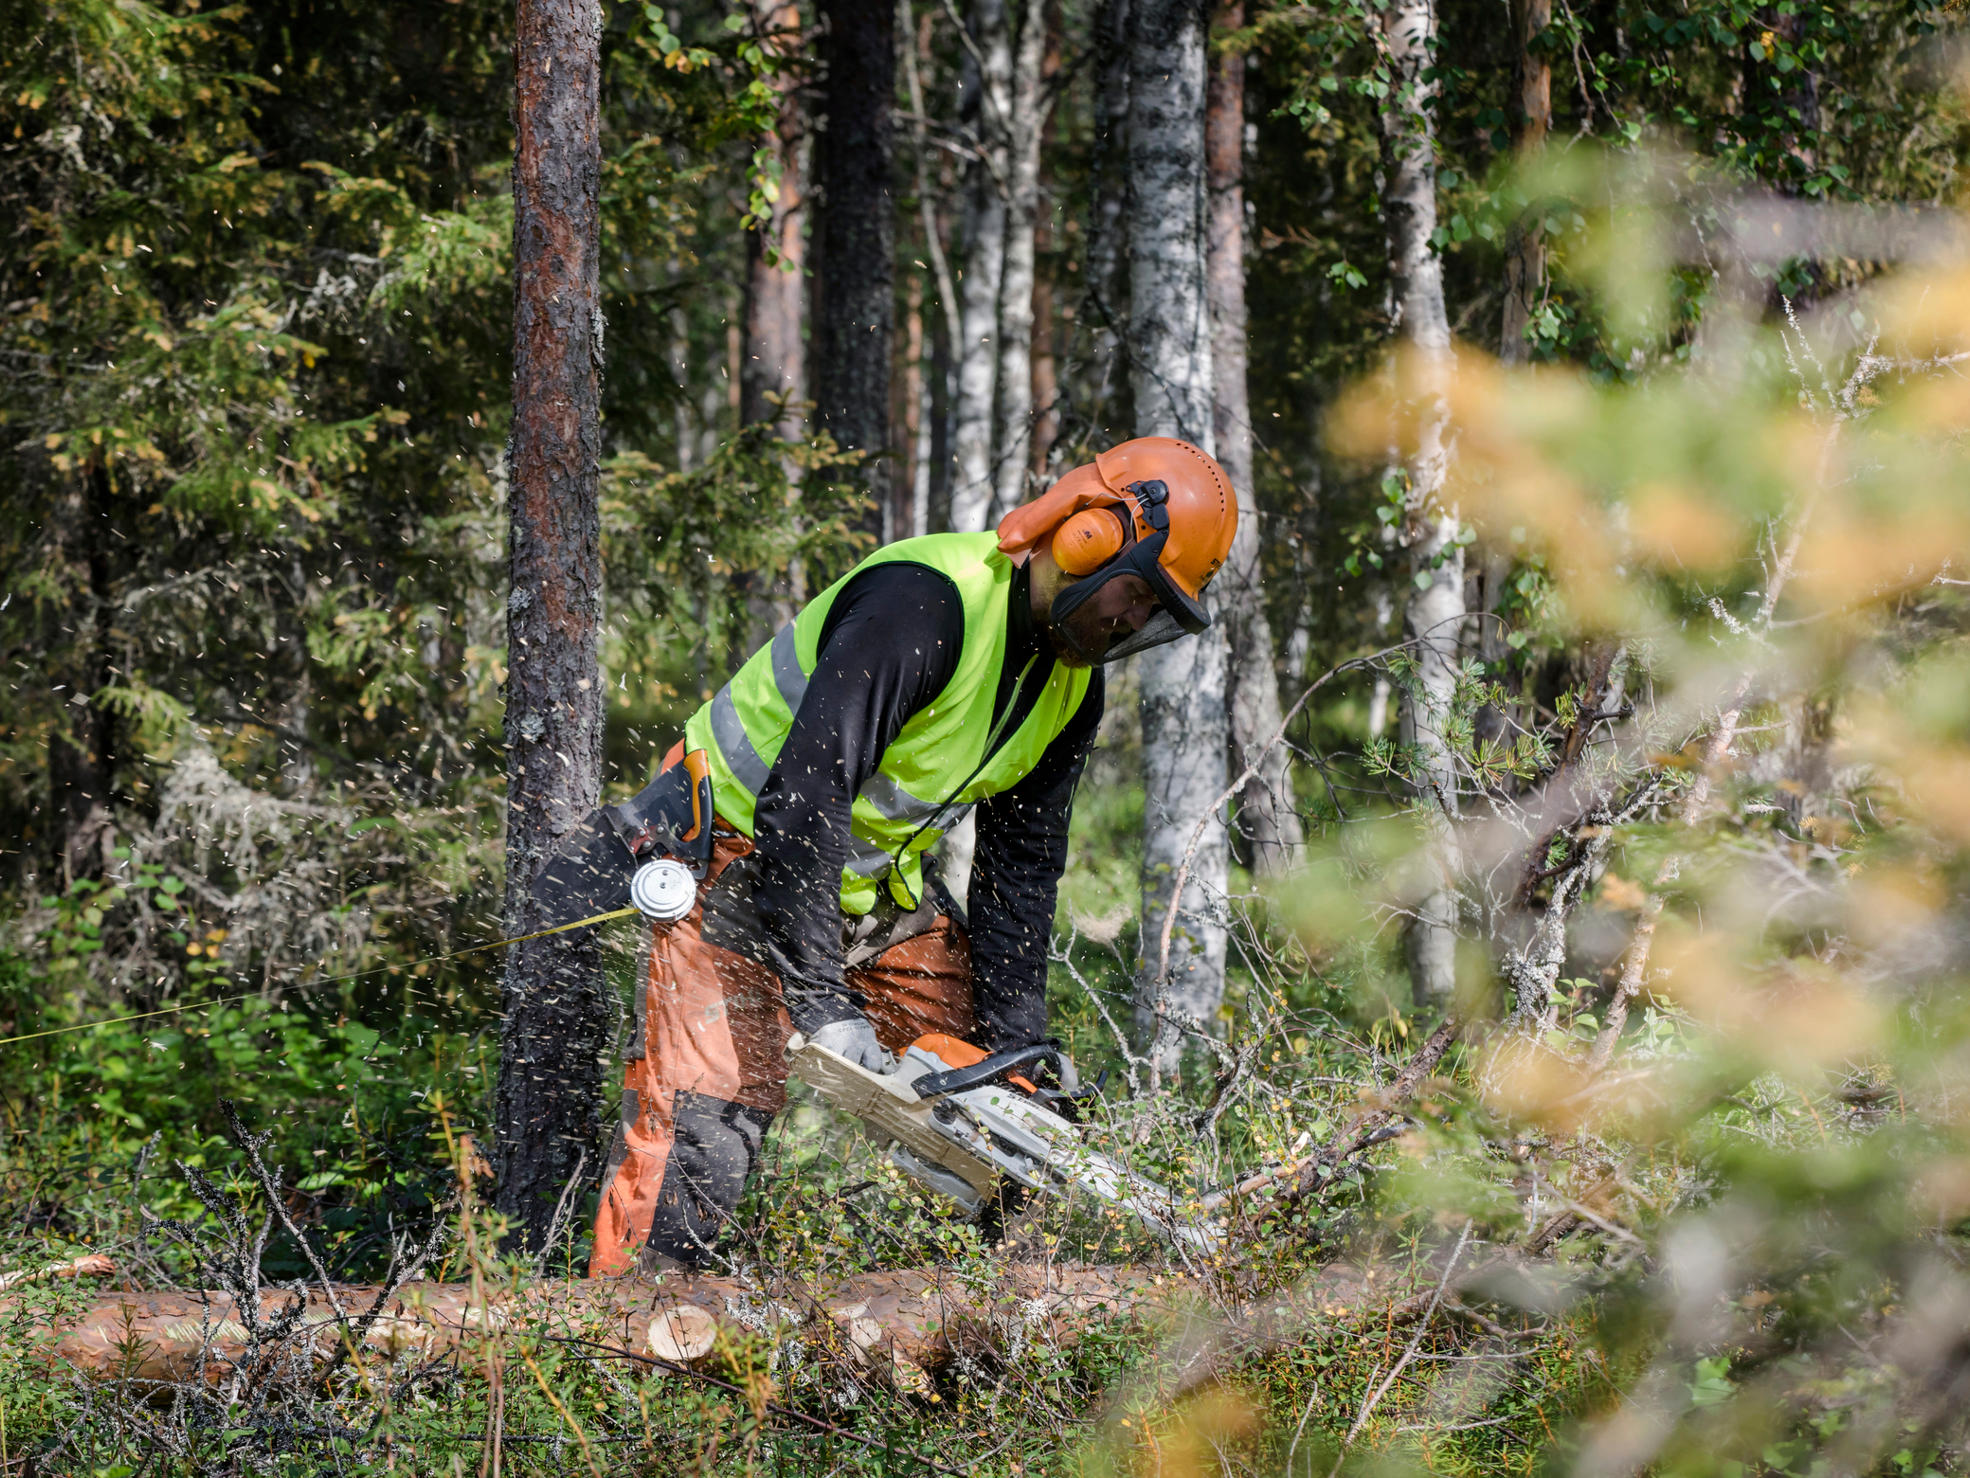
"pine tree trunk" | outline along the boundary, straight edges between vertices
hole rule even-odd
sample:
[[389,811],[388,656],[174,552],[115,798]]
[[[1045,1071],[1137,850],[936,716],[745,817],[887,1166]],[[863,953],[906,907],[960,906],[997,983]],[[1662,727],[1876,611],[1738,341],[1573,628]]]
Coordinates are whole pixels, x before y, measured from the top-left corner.
[[821,199],[817,247],[819,261],[812,382],[820,421],[842,448],[866,453],[860,480],[872,503],[864,525],[879,533],[889,480],[891,351],[894,310],[893,212],[892,183],[895,6],[889,0],[825,0],[820,9],[828,24],[822,51],[827,64],[819,104],[826,121],[815,147],[815,175]]
[[958,285],[960,300],[960,337],[957,352],[957,388],[953,434],[954,467],[950,509],[951,528],[964,533],[986,528],[996,487],[993,439],[998,360],[998,316],[1006,243],[1007,124],[1011,107],[1012,56],[1005,0],[973,0],[966,23],[979,56],[966,52],[959,117],[978,154],[966,167],[962,228],[965,255]]
[[[801,210],[803,185],[800,152],[800,119],[791,70],[772,79],[780,100],[776,127],[760,139],[761,146],[772,150],[779,166],[779,187],[768,216],[748,236],[748,271],[745,300],[745,338],[740,379],[742,425],[776,419],[786,439],[799,439],[802,429],[799,413],[776,410],[766,397],[772,393],[794,403],[806,398],[804,327],[805,252]],[[799,8],[785,0],[752,0],[754,25],[768,47],[782,57],[796,56],[801,45]]]
[[1461,658],[1460,640],[1465,618],[1464,565],[1458,513],[1442,501],[1446,473],[1448,408],[1443,381],[1450,371],[1450,340],[1440,261],[1431,239],[1437,225],[1433,58],[1436,35],[1435,0],[1394,0],[1380,17],[1392,83],[1381,116],[1387,182],[1385,204],[1396,329],[1413,361],[1402,392],[1418,397],[1417,441],[1404,460],[1407,489],[1402,528],[1408,578],[1404,585],[1404,636],[1414,644],[1415,676],[1402,693],[1400,737],[1417,754],[1416,800],[1429,820],[1438,884],[1420,899],[1408,934],[1412,984],[1419,1001],[1445,1007],[1453,994],[1457,907],[1450,823],[1458,810],[1456,763],[1446,736]]
[[997,427],[993,455],[995,491],[992,522],[1025,500],[1032,433],[1032,352],[1034,329],[1033,303],[1041,145],[1050,104],[1044,76],[1048,19],[1044,0],[1027,0],[1014,54],[1007,138],[1007,182],[1003,256],[998,310]]
[[[1042,489],[1048,484],[1048,468],[1052,451],[1060,429],[1060,385],[1055,343],[1053,293],[1050,279],[1044,273],[1036,276],[1033,297],[1034,334],[1031,379],[1033,407],[1032,433],[1028,459],[1029,475],[1035,487]],[[1043,229],[1036,233],[1036,251],[1047,251],[1049,233]]]
[[[1206,241],[1204,119],[1206,92],[1206,15],[1203,0],[1134,0],[1129,25],[1130,302],[1129,353],[1137,435],[1176,436],[1210,449],[1214,430],[1211,328],[1205,286]],[[1222,997],[1226,941],[1224,915],[1229,855],[1226,829],[1213,819],[1193,853],[1191,839],[1224,787],[1227,743],[1225,638],[1220,618],[1208,632],[1144,652],[1139,665],[1145,779],[1142,920],[1147,957],[1137,1022],[1162,1070],[1177,1065],[1188,1029],[1214,1030]],[[1177,914],[1167,976],[1157,979],[1163,917],[1173,906]],[[1170,895],[1187,856],[1190,869],[1181,899]]]
[[[597,647],[602,590],[598,508],[601,330],[598,292],[600,4],[595,0],[519,0],[516,31],[515,300],[514,420],[510,450],[508,668],[504,733],[508,759],[505,919],[510,934],[537,928],[528,885],[554,844],[595,805],[599,795],[603,718]],[[521,1247],[539,1246],[567,1182],[597,1168],[599,1063],[613,1022],[592,930],[510,948],[503,988],[502,1056],[497,1095],[498,1204]]]
[[1085,388],[1075,390],[1076,430],[1099,449],[1127,437],[1126,378],[1122,347],[1127,320],[1129,50],[1127,42],[1130,0],[1102,0],[1095,16],[1093,132],[1090,172],[1090,215],[1084,265],[1084,301],[1081,307],[1086,349]]
[[[1282,725],[1273,640],[1261,583],[1259,521],[1253,471],[1253,439],[1248,392],[1242,170],[1245,124],[1243,55],[1226,51],[1214,58],[1207,95],[1206,143],[1209,177],[1208,286],[1213,329],[1212,352],[1215,387],[1215,452],[1239,496],[1241,516],[1228,563],[1217,581],[1225,611],[1229,659],[1231,765],[1238,774],[1256,759],[1258,771],[1238,800],[1238,822],[1256,871],[1273,875],[1292,865],[1304,842],[1284,745],[1265,748]],[[1244,24],[1244,0],[1232,0],[1219,11],[1222,27],[1234,31]]]
[[885,542],[912,537],[926,531],[918,526],[916,512],[918,486],[924,355],[924,282],[919,274],[909,273],[905,280],[902,331],[896,368],[892,378],[892,423],[898,435],[895,474],[891,481],[891,496],[885,519]]

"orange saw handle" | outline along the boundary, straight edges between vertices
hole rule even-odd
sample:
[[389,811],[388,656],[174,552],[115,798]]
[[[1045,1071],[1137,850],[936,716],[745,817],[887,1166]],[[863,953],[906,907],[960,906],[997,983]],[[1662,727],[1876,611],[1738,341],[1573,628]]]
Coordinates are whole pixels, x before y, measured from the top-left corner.
[[[678,838],[684,843],[697,844],[708,843],[714,814],[714,796],[708,754],[704,749],[689,751],[683,758],[683,764],[691,784],[691,827]],[[710,846],[704,845],[703,850],[708,856]]]

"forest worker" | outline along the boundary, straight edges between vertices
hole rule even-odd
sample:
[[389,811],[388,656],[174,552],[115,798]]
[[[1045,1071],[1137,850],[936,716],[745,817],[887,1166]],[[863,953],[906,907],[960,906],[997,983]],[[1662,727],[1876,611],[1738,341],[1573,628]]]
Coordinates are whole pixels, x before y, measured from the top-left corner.
[[[808,605],[695,714],[652,785],[626,804],[596,813],[566,848],[623,876],[691,803],[684,754],[702,750],[709,761],[718,825],[696,908],[677,923],[653,925],[622,1110],[595,1227],[591,1275],[646,1270],[697,1266],[742,1192],[768,1124],[784,1103],[790,1031],[878,1072],[920,1034],[941,1031],[995,1052],[1044,1037],[1048,938],[1067,850],[1070,804],[1103,709],[1102,664],[1207,627],[1201,591],[1229,554],[1236,520],[1236,494],[1215,459],[1181,440],[1142,437],[1109,449],[983,534],[935,534],[880,548]],[[922,853],[975,804],[977,824],[967,919],[927,867]]]

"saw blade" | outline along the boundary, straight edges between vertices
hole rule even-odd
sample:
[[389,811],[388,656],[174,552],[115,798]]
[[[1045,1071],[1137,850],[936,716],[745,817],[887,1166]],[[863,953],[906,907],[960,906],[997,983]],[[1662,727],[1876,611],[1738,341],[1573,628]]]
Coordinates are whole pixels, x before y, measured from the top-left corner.
[[894,1139],[918,1158],[955,1174],[981,1195],[991,1194],[1001,1173],[1034,1189],[1056,1191],[1067,1185],[1128,1211],[1160,1235],[1207,1254],[1218,1246],[1218,1229],[1182,1218],[1170,1190],[1087,1146],[1079,1128],[1014,1088],[992,1085],[961,1091],[928,1103],[915,1095],[914,1078],[942,1067],[913,1048],[893,1073],[878,1074],[797,1035],[788,1042],[792,1070],[830,1102]]
[[793,1072],[836,1106],[888,1134],[919,1157],[955,1173],[982,1195],[992,1192],[999,1172],[996,1165],[965,1148],[934,1118],[934,1105],[919,1099],[909,1081],[892,1074],[877,1074],[796,1034],[789,1042],[789,1058]]

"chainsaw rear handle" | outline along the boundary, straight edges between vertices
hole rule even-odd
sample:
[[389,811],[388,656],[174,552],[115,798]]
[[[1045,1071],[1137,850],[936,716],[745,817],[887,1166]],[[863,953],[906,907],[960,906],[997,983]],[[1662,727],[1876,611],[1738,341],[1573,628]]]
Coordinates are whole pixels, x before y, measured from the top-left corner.
[[682,756],[680,778],[674,766],[661,772],[644,791],[625,803],[603,809],[634,862],[655,855],[673,856],[691,866],[695,874],[702,876],[712,856],[715,800],[708,756],[704,750],[694,750]]
[[1059,1078],[1062,1068],[1062,1051],[1047,1042],[990,1054],[972,1065],[924,1075],[914,1079],[913,1086],[920,1101],[932,1100],[985,1085],[1027,1067],[1043,1062],[1049,1063]]

